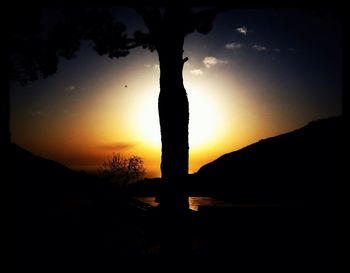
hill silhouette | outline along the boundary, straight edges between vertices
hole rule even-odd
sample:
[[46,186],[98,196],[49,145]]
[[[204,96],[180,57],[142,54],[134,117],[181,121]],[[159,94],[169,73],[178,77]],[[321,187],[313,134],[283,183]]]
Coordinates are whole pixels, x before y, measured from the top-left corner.
[[81,193],[83,189],[87,190],[89,187],[93,187],[96,180],[96,178],[84,172],[76,172],[57,162],[40,157],[33,154],[11,142],[10,147],[11,163],[10,165],[12,173],[15,177],[17,193],[22,195],[23,200],[27,198],[33,199],[39,202],[54,202],[55,198],[59,198],[61,194],[69,188],[70,192],[77,192]]
[[21,272],[108,272],[118,270],[128,272],[138,270],[141,265],[147,271],[147,262],[130,264],[130,258],[140,261],[142,254],[156,239],[151,240],[146,236],[153,236],[151,232],[144,235],[148,227],[152,228],[154,220],[150,215],[146,220],[144,214],[127,194],[114,186],[86,173],[73,171],[59,163],[35,155],[13,143],[9,146],[11,158],[10,165],[11,181],[15,182],[16,258],[16,271]]
[[[311,122],[297,130],[263,140],[223,156],[204,166],[196,173],[189,176],[187,188],[189,195],[211,196],[235,205],[226,207],[214,206],[200,207],[198,212],[199,220],[194,238],[200,238],[201,247],[193,258],[204,272],[226,272],[230,271],[245,272],[332,272],[336,270],[336,234],[337,186],[341,179],[341,153],[343,145],[343,117],[333,117]],[[141,195],[145,192],[148,196],[159,191],[160,179],[147,179],[131,187],[135,194]]]
[[334,117],[310,122],[306,126],[291,132],[265,139],[234,152],[226,154],[214,161],[201,167],[198,172],[193,175],[193,189],[200,189],[204,193],[236,201],[242,200],[247,201],[270,201],[279,202],[291,200],[305,202],[311,205],[317,202],[317,206],[324,204],[330,205],[335,202],[335,194],[336,184],[340,178],[340,155],[342,147],[342,117]]
[[[123,192],[86,173],[73,171],[59,163],[36,156],[14,144],[10,145],[10,172],[16,187],[16,269],[20,272],[129,272],[180,272],[188,270],[194,272],[312,272],[330,272],[335,270],[336,236],[336,185],[340,178],[340,153],[342,145],[342,116],[312,122],[300,129],[278,136],[259,141],[238,151],[227,154],[204,166],[187,180],[189,192],[211,196],[238,204],[248,203],[256,206],[235,206],[230,208],[204,207],[190,217],[188,224],[192,245],[190,255],[186,261],[177,260],[163,261],[159,255],[159,234],[174,235],[163,229],[156,209],[146,210],[129,195],[134,192],[150,194],[158,190],[160,179],[149,179],[131,187],[129,192]],[[261,206],[262,202],[272,206]]]
[[[343,145],[343,118],[339,116],[310,122],[304,127],[288,133],[262,140],[237,151],[226,154],[203,167],[191,177],[191,190],[237,204],[250,204],[255,206],[243,206],[228,208],[206,207],[199,211],[205,220],[206,232],[205,238],[211,238],[214,233],[216,239],[211,239],[209,248],[216,250],[216,256],[226,256],[222,241],[227,248],[232,247],[231,255],[226,258],[234,257],[242,263],[238,270],[244,272],[330,272],[336,271],[336,233],[337,187],[342,178],[341,173],[341,153]],[[260,266],[247,266],[252,261]]]

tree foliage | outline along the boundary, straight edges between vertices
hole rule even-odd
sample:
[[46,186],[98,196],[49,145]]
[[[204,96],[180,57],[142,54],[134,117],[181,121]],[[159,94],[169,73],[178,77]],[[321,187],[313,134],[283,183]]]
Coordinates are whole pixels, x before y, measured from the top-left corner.
[[142,17],[149,31],[145,32],[138,30],[131,36],[127,36],[127,27],[112,15],[111,9],[103,8],[65,8],[59,10],[60,18],[49,27],[45,25],[45,13],[47,17],[47,10],[35,8],[27,10],[13,12],[12,17],[10,40],[10,67],[11,80],[16,81],[23,85],[41,78],[45,78],[57,72],[59,58],[71,59],[75,57],[81,46],[81,41],[87,40],[90,46],[100,55],[106,55],[111,58],[118,58],[127,56],[133,48],[140,47],[153,51],[157,49],[157,43],[163,39],[164,32],[176,32],[182,35],[183,37],[195,31],[205,34],[211,30],[213,21],[216,15],[223,10],[215,8],[194,11],[191,7],[181,6],[180,7],[164,9],[158,8],[133,8]]
[[72,8],[60,9],[60,17],[49,29],[44,24],[45,18],[45,9],[39,9],[29,10],[25,12],[15,12],[15,18],[16,22],[13,27],[10,39],[11,46],[10,49],[11,79],[18,82],[23,85],[41,78],[45,78],[57,72],[59,58],[71,59],[75,57],[81,46],[81,41],[86,40],[90,42],[90,44],[99,55],[107,55],[111,58],[125,57],[129,52],[126,47],[130,42],[126,34],[126,26],[120,22],[114,19],[112,14],[106,9]]
[[124,186],[131,183],[135,182],[143,178],[145,174],[145,169],[143,165],[143,160],[139,157],[134,155],[127,157],[119,153],[113,153],[111,158],[104,161],[102,165],[99,170],[100,176],[104,179],[108,181],[116,184],[120,186]]

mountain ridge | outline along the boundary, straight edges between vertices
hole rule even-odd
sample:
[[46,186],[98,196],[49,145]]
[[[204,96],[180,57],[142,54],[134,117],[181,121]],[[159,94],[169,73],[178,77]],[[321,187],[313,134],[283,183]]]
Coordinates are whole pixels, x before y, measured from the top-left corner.
[[216,159],[200,167],[196,173],[200,172],[202,169],[214,162],[222,158],[243,150],[254,147],[261,142],[272,141],[279,138],[288,136],[292,133],[296,133],[300,131],[301,130],[308,128],[308,129],[312,126],[316,125],[316,126],[321,122],[323,122],[333,120],[339,120],[339,121],[343,118],[340,116],[336,116],[338,117],[322,118],[324,119],[314,120],[309,122],[304,126],[297,129],[280,134],[259,140],[259,141],[252,143],[246,146],[234,151],[226,153],[220,156]]
[[[318,178],[321,183],[316,189],[326,186],[325,178],[335,179],[339,170],[341,143],[342,117],[338,116],[309,122],[306,126],[292,131],[256,142],[236,151],[225,154],[217,159],[203,166],[193,175],[196,186],[201,187],[208,192],[212,190],[215,194],[227,197],[231,194],[237,198],[241,195],[246,197],[259,198],[279,198],[299,198],[305,198],[304,194],[309,195],[312,187],[316,186],[314,180]],[[208,179],[216,182],[207,183]],[[278,179],[284,182],[278,183]]]

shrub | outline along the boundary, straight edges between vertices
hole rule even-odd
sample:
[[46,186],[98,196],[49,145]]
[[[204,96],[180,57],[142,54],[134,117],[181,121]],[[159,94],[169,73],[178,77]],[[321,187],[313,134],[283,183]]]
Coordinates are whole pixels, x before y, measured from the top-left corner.
[[104,161],[102,165],[99,170],[99,173],[102,178],[112,183],[118,184],[120,186],[124,186],[128,184],[133,183],[143,178],[145,173],[145,169],[143,165],[143,160],[139,157],[134,155],[127,157],[119,153],[113,153],[111,158]]

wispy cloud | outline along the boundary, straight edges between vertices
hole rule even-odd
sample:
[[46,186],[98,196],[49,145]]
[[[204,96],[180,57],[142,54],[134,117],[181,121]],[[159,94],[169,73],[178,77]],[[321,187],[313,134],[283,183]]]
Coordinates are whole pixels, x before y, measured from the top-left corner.
[[295,51],[295,49],[291,47],[287,49],[289,50],[287,51]]
[[244,35],[245,36],[246,36],[248,32],[251,32],[249,31],[248,30],[246,26],[243,26],[241,27],[236,28],[236,31]]
[[265,46],[257,45],[253,45],[252,48],[258,51],[267,51],[267,48]]
[[110,143],[104,144],[99,146],[99,148],[106,150],[114,151],[117,152],[123,150],[129,149],[134,147],[136,144],[137,143],[127,142],[113,142],[115,143]]
[[202,69],[193,69],[195,70],[190,70],[190,73],[194,75],[199,76],[203,75],[203,73]]
[[144,64],[144,67],[147,68],[152,68],[157,70],[161,69],[159,67],[159,64],[152,64],[154,65],[150,64]]
[[243,44],[239,43],[231,42],[233,43],[226,44],[225,47],[227,49],[233,49],[231,50],[241,49],[243,46]]
[[211,67],[216,65],[219,64],[227,64],[228,62],[229,61],[225,60],[218,59],[214,57],[205,57],[203,60],[204,65],[208,68],[212,68]]
[[64,89],[67,91],[72,91],[76,89],[76,86],[72,85],[68,86]]
[[274,48],[274,51],[278,53],[280,53],[280,49],[278,48]]

